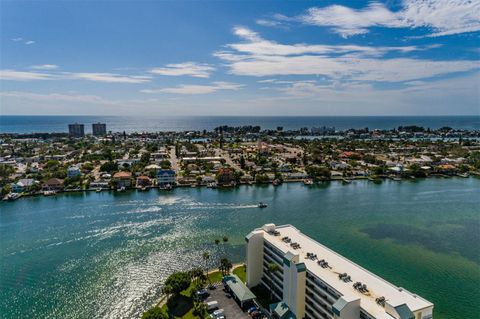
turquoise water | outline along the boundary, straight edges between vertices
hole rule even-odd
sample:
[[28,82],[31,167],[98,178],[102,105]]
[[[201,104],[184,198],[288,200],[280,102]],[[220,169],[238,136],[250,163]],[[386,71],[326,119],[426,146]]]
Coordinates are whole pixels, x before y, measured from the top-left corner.
[[[172,271],[201,265],[201,253],[207,249],[218,256],[223,249],[235,262],[242,262],[244,254],[244,236],[252,229],[268,222],[280,224],[291,223],[305,233],[393,283],[421,295],[435,303],[435,318],[472,318],[480,315],[480,179],[431,179],[414,182],[400,182],[388,181],[378,185],[364,181],[356,181],[349,185],[333,183],[310,187],[299,184],[285,184],[276,188],[247,186],[229,190],[186,188],[169,192],[151,191],[145,192],[69,194],[52,197],[23,198],[17,202],[0,203],[0,318],[127,318],[136,317],[159,298],[162,280]],[[213,240],[227,234],[230,239],[226,246],[215,246]],[[269,204],[268,208],[259,209],[255,206],[260,200]]]
[[286,130],[295,130],[304,127],[332,126],[339,130],[344,130],[352,128],[388,129],[397,128],[398,126],[415,125],[437,129],[444,126],[468,130],[480,130],[480,116],[474,116],[151,116],[147,117],[117,116],[0,116],[0,133],[6,132],[12,133],[51,132],[68,132],[68,124],[76,122],[85,124],[85,133],[91,133],[91,124],[95,122],[103,122],[107,124],[107,130],[115,132],[144,132],[169,131],[212,130],[216,127],[223,125],[233,126],[258,125],[263,129],[275,129],[280,125]]

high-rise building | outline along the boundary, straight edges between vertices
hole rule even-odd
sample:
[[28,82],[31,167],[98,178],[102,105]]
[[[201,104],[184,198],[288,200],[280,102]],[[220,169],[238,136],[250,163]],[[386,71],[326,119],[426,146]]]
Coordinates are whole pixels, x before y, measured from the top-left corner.
[[106,124],[104,123],[93,123],[92,126],[92,132],[94,136],[102,136],[106,135]]
[[267,224],[260,228],[256,229],[246,236],[247,246],[247,287],[262,285],[271,291],[277,302],[270,305],[270,310],[275,318],[370,319],[433,319],[433,304],[419,296],[403,288],[397,287],[310,238],[291,225],[278,226]]
[[84,137],[84,124],[73,123],[75,124],[70,124],[68,125],[69,129],[69,135],[72,137]]

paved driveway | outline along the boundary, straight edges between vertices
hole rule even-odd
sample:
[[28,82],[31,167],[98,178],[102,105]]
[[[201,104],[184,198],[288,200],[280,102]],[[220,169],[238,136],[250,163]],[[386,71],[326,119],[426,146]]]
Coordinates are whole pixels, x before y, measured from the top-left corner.
[[223,289],[223,285],[219,285],[215,290],[209,290],[210,295],[205,302],[216,300],[219,304],[219,309],[224,309],[225,313],[226,319],[252,319],[246,312],[243,312],[239,304],[235,301],[233,297],[227,296],[227,293]]

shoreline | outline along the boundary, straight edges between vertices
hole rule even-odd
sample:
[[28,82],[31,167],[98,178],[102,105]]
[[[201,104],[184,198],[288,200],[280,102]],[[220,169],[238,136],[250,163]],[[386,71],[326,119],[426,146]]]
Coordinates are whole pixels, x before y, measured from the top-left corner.
[[[304,179],[284,180],[280,185],[284,183],[303,183],[307,187],[313,187],[322,183],[341,182],[344,184],[348,184],[354,181],[369,181],[375,184],[380,184],[387,180],[398,182],[409,181],[419,181],[434,178],[440,178],[445,179],[458,178],[467,179],[471,177],[474,178],[480,178],[480,173],[470,172],[469,176],[437,174],[431,174],[425,177],[411,178],[400,178],[395,176],[381,175],[375,177],[367,176],[342,177],[318,180],[310,184],[305,184]],[[123,193],[135,191],[140,192],[147,192],[151,189],[155,189],[159,191],[170,192],[177,188],[199,188],[222,189],[226,190],[242,186],[268,186],[272,185],[275,187],[279,186],[271,181],[267,183],[255,183],[241,182],[237,184],[220,186],[213,188],[207,185],[191,183],[189,184],[178,184],[176,187],[169,190],[161,188],[157,186],[152,186],[145,189],[138,187],[125,188],[127,189],[120,191],[109,188],[100,188],[100,192],[104,192]],[[15,201],[18,199],[25,197],[37,197],[41,196],[46,197],[54,197],[59,194],[83,193],[98,192],[98,188],[82,189],[56,191],[52,194],[45,195],[43,191],[35,193],[18,193],[20,196],[13,200],[9,200],[5,198],[1,201]]]

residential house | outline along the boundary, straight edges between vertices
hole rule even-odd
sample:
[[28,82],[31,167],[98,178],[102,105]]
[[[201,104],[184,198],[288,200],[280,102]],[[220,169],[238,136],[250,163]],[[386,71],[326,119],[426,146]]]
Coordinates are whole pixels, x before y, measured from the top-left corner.
[[17,193],[21,193],[28,190],[31,187],[39,183],[37,180],[31,179],[20,179],[17,183],[13,183],[11,186],[12,192]]
[[54,178],[50,178],[47,182],[42,185],[42,189],[45,190],[49,190],[58,191],[63,189],[64,182],[62,179]]
[[117,189],[122,188],[127,188],[131,186],[132,182],[132,175],[130,172],[120,171],[122,172],[118,172],[113,175],[113,181],[117,183],[116,184]]
[[167,185],[174,186],[176,185],[176,173],[174,170],[170,169],[159,169],[157,173],[157,185],[161,188],[167,187]]
[[230,185],[235,182],[235,178],[234,171],[232,168],[225,167],[223,168],[219,168],[217,176],[218,184],[223,185]]
[[137,177],[136,182],[136,186],[139,187],[148,187],[152,186],[152,179],[147,176],[142,175],[142,176]]
[[79,167],[77,166],[69,166],[67,170],[67,177],[71,178],[74,177],[81,176],[81,172]]

